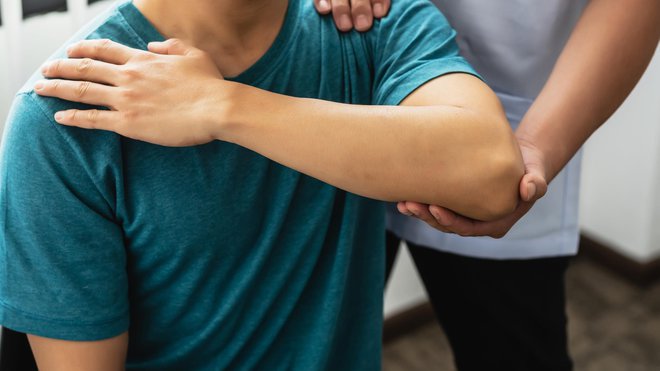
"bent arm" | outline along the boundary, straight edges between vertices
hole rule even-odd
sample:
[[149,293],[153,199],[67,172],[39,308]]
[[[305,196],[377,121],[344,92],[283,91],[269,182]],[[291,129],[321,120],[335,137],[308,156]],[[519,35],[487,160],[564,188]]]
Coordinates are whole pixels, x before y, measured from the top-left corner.
[[28,334],[29,341],[35,357],[39,370],[44,371],[120,371],[124,370],[128,343],[128,333],[126,332],[118,336],[107,340],[88,342],[77,342],[51,339]]
[[517,203],[517,188],[523,169],[519,151],[497,98],[483,82],[469,74],[450,74],[435,79],[416,90],[399,106],[361,106],[283,96],[242,85],[236,87],[235,102],[226,124],[218,126],[217,139],[229,141],[253,150],[275,161],[350,192],[377,199],[389,201],[411,200],[443,205],[459,213],[483,220],[492,219],[512,211]]
[[424,205],[409,203],[399,206],[403,213],[415,215],[435,228],[466,236],[483,235],[502,237],[532,206],[534,202],[545,194],[546,185],[556,176],[595,130],[606,121],[626,98],[643,73],[651,59],[660,39],[660,2],[653,0],[634,0],[627,2],[612,0],[592,0],[584,12],[561,54],[548,81],[522,121],[516,132],[522,151],[526,169],[526,174],[521,183],[521,198],[529,202],[522,202],[516,212],[498,221],[483,223],[464,218],[435,206],[431,207],[432,216]]
[[[113,131],[130,138],[167,146],[183,146],[203,144],[216,139],[232,142],[255,151],[277,162],[338,187],[363,196],[390,201],[410,200],[441,205],[474,219],[487,220],[512,212],[517,203],[517,184],[523,173],[519,150],[499,102],[492,91],[476,77],[461,73],[444,75],[425,84],[408,96],[401,106],[360,106],[284,96],[222,79],[212,60],[206,53],[173,40],[149,47],[169,55],[158,55],[133,49],[108,41],[84,41],[70,49],[69,55],[76,58],[87,57],[109,61],[64,60],[45,66],[44,75],[69,79],[42,81],[35,88],[38,94],[95,105],[111,107],[114,111],[72,110],[58,113],[55,117],[60,124]],[[96,82],[73,82],[82,79]]]
[[592,133],[606,121],[623,102],[640,78],[651,59],[660,39],[660,2],[656,0],[632,0],[623,2],[615,0],[592,0],[585,10],[555,66],[548,81],[524,118],[516,132],[519,141],[537,148],[544,155],[546,176],[548,183],[556,176]]

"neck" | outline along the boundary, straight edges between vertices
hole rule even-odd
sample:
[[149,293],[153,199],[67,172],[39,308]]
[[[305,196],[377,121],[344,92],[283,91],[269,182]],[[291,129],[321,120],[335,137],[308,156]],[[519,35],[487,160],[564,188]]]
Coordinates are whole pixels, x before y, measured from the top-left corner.
[[209,53],[216,61],[221,73],[226,76],[234,76],[247,68],[266,52],[275,39],[284,21],[288,0],[197,0],[193,2],[176,0],[134,0],[134,4],[155,26],[161,34],[167,38],[177,38]]

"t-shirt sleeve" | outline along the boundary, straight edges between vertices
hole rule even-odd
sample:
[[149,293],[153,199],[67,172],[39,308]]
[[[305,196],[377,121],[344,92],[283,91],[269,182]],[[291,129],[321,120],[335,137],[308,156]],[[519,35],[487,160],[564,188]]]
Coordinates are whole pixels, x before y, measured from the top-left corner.
[[87,341],[106,339],[120,334],[128,329],[128,290],[125,253],[121,228],[115,220],[113,201],[106,191],[107,187],[84,163],[68,139],[44,111],[37,98],[29,94],[20,94],[15,101],[5,131],[0,162],[0,196],[2,237],[0,241],[0,325],[18,331],[56,339]]
[[451,73],[467,73],[479,77],[471,66],[459,53],[459,49],[455,39],[456,33],[446,19],[432,3],[426,0],[393,0],[390,13],[384,18],[376,23],[373,30],[367,35],[374,61],[374,79],[373,104],[384,105],[397,105],[415,90],[434,78]]

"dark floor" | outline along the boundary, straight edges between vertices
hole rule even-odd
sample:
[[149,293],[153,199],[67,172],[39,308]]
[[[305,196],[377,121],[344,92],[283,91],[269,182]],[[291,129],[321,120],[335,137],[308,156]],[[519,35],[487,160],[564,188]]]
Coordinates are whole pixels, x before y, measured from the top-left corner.
[[[624,281],[618,276],[585,258],[576,258],[567,274],[567,285],[570,347],[575,366],[575,371],[660,371],[660,282],[643,289]],[[383,366],[384,371],[455,370],[447,341],[436,323],[425,326],[404,337],[385,344]]]

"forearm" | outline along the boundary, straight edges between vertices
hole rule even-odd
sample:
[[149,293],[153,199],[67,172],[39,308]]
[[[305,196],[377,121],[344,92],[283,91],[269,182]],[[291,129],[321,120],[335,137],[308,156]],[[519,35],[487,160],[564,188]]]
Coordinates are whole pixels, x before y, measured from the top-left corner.
[[446,105],[405,107],[348,105],[312,99],[301,99],[279,95],[241,85],[236,114],[218,134],[219,138],[251,149],[275,161],[350,192],[377,199],[389,201],[411,200],[443,206],[478,219],[491,219],[515,207],[517,196],[517,185],[523,171],[517,146],[503,117],[491,116],[464,108]]
[[592,0],[579,21],[544,88],[522,121],[516,133],[521,144],[530,143],[544,154],[547,181],[553,179],[594,131],[607,120],[626,98],[645,70],[658,44],[660,36],[660,3],[656,0]]

